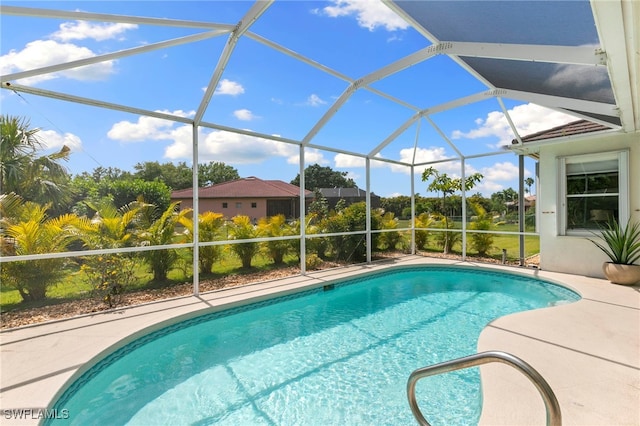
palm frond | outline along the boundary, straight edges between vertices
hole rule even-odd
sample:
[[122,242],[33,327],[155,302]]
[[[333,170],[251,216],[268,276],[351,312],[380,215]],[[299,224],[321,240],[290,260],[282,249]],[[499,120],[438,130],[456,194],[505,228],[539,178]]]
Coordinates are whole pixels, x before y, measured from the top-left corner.
[[600,235],[594,233],[594,235],[600,237],[604,242],[597,241],[592,239],[588,239],[607,255],[613,263],[620,264],[633,264],[640,259],[640,223],[634,223],[628,222],[623,228],[615,219],[611,219],[601,231]]

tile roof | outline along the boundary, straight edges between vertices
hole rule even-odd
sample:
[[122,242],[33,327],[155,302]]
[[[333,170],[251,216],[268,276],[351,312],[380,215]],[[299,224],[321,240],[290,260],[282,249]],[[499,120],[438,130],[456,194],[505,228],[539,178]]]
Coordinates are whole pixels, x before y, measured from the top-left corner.
[[[298,197],[300,194],[300,187],[278,180],[264,180],[251,176],[253,177],[242,178],[213,185],[199,189],[199,198],[285,198]],[[171,195],[171,199],[184,199],[193,197],[193,188],[188,188],[183,190],[173,191]],[[309,195],[310,191],[304,191]]]
[[[521,138],[523,143],[530,142],[548,140],[563,137],[573,136],[606,130],[610,130],[610,128],[601,124],[592,122],[587,120],[580,120],[561,125],[556,127],[525,136]],[[511,144],[516,144],[518,143],[517,139],[513,139]]]
[[[319,188],[320,193],[327,198],[336,198],[345,197],[349,198],[356,197],[366,197],[366,191],[356,187],[357,188]],[[374,197],[378,197],[372,191],[371,196]]]

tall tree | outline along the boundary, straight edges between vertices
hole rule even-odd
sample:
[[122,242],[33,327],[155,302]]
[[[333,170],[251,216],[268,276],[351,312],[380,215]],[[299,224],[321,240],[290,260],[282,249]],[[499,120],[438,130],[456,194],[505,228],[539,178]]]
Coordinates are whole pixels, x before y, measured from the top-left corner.
[[[191,188],[193,183],[192,172],[192,168],[184,162],[180,162],[176,164],[169,162],[162,164],[156,161],[147,161],[149,162],[137,163],[134,167],[136,170],[135,177],[147,181],[160,181],[164,183],[173,190]],[[200,187],[208,186],[240,178],[238,171],[233,167],[222,162],[211,162],[198,165],[198,181]]]
[[146,161],[148,162],[138,163],[134,166],[135,171],[134,177],[147,181],[161,181],[173,190],[189,188],[192,186],[192,168],[188,166],[185,162],[180,162],[176,164],[169,162],[161,164],[156,161]]
[[[449,229],[449,225],[447,215],[445,211],[446,201],[447,195],[451,195],[458,191],[461,191],[463,187],[463,182],[461,178],[451,178],[445,173],[441,173],[433,167],[431,167],[424,170],[422,177],[422,181],[426,182],[432,179],[427,189],[433,192],[441,192],[443,197],[442,200],[442,214],[444,215],[445,229]],[[467,191],[473,188],[478,181],[482,180],[483,175],[479,173],[475,173],[466,177],[464,184],[464,190]],[[444,247],[444,254],[450,251],[452,241],[449,237],[451,233],[445,230]]]
[[241,178],[238,171],[233,167],[222,162],[210,162],[205,164],[200,164],[198,170],[199,186],[202,187],[216,184]]
[[[348,173],[346,172],[335,171],[329,167],[324,167],[317,164],[310,165],[304,171],[305,185],[305,189],[310,190],[314,190],[318,188],[355,188],[356,184],[354,180],[347,177]],[[300,186],[300,173],[290,183],[297,186]]]
[[39,155],[45,147],[43,142],[38,136],[39,128],[30,128],[30,123],[27,119],[3,115],[0,119],[0,131],[1,135],[0,150],[0,193],[7,194],[13,192],[27,201],[33,201],[40,204],[50,203],[53,213],[59,213],[70,200],[71,194],[69,187],[70,177],[66,169],[60,162],[68,160],[70,150],[66,145],[58,152],[45,155]]
[[531,187],[534,183],[535,182],[533,178],[529,177],[525,179],[524,182],[527,186],[528,190],[526,191],[529,193],[531,193]]

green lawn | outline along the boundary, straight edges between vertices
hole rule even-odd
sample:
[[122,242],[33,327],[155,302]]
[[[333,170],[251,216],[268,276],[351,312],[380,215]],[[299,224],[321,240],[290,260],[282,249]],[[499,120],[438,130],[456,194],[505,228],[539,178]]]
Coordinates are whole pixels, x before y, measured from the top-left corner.
[[[47,292],[47,299],[39,302],[22,303],[18,291],[6,286],[0,286],[0,310],[5,311],[28,308],[59,303],[70,300],[92,297],[92,289],[80,267],[75,261],[70,261],[66,269],[67,276],[62,282],[49,288]],[[152,275],[141,261],[136,269],[136,282],[126,290],[133,291],[146,288],[160,288],[191,281],[191,274],[192,262],[187,250],[180,250],[181,258],[174,269],[170,271],[166,282],[153,282]],[[232,274],[239,274],[276,269],[280,267],[273,264],[270,258],[261,254],[254,257],[251,270],[244,270],[238,257],[233,254],[227,246],[219,260],[215,262],[211,273],[200,274],[200,280],[215,279]],[[519,259],[519,235],[500,235],[494,234],[492,248],[488,253],[491,258],[502,259],[502,249],[507,249],[507,259],[512,260]],[[539,240],[537,236],[525,236],[525,257],[539,253]],[[426,250],[436,252],[441,251],[436,239],[437,231],[431,231]],[[494,227],[496,231],[507,231],[514,232],[518,230],[516,224],[505,224]],[[297,266],[298,262],[295,256],[285,256],[285,265]],[[454,252],[461,253],[461,246],[459,242],[452,247]],[[472,257],[475,253],[471,248],[468,237],[468,248],[467,253]],[[398,228],[409,226],[409,221],[400,221]],[[405,233],[404,237],[407,242],[410,234]]]
[[[507,235],[493,234],[493,242],[491,250],[488,251],[487,255],[492,258],[497,259],[502,259],[503,248],[507,250],[507,260],[515,260],[519,259],[519,235]],[[539,236],[525,236],[525,258],[539,253]],[[437,245],[436,236],[436,231],[430,231],[429,242],[426,248],[427,251],[441,251],[441,247]],[[495,231],[513,232],[517,232],[518,228],[517,224],[500,225],[495,227]],[[478,254],[472,248],[470,243],[471,239],[470,232],[467,236],[467,254],[472,256]],[[453,246],[453,251],[457,253],[461,253],[461,245],[458,243]],[[529,229],[527,232],[531,232]]]
[[[47,300],[35,302],[21,302],[21,297],[18,291],[5,285],[0,286],[0,310],[4,312],[19,309],[25,309],[60,303],[71,300],[75,300],[92,297],[92,288],[77,263],[72,261],[66,268],[67,274],[63,281],[47,289]],[[152,282],[153,275],[143,263],[139,263],[135,274],[137,279],[133,285],[127,288],[128,292],[144,289],[159,288],[167,287],[192,280],[191,272],[192,264],[190,256],[185,255],[185,250],[181,250],[181,259],[168,274],[168,280],[164,282]],[[241,261],[229,251],[224,251],[221,259],[215,263],[211,273],[200,274],[200,280],[214,279],[233,274],[239,274],[270,270],[279,267],[272,263],[271,259],[261,254],[254,257],[252,263],[252,268],[248,270],[242,268]],[[284,259],[286,265],[298,265],[297,258],[289,256]]]

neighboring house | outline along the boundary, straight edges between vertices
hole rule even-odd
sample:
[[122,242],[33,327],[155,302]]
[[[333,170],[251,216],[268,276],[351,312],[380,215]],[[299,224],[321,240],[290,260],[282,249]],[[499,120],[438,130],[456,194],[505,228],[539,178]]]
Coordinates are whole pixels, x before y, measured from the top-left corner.
[[[531,207],[535,206],[536,202],[536,195],[529,195],[524,197],[524,202],[525,212],[529,211]],[[517,211],[519,202],[520,201],[516,200],[514,201],[506,202],[505,204],[508,210],[511,211]]]
[[601,266],[607,259],[602,252],[586,239],[595,237],[591,232],[599,230],[597,226],[613,216],[623,224],[630,220],[640,223],[640,138],[637,133],[625,133],[611,129],[601,124],[581,120],[521,138],[522,144],[512,144],[511,149],[518,153],[531,156],[539,161],[536,211],[540,233],[541,268],[545,270],[579,274],[588,276],[603,277]]
[[[318,189],[321,194],[327,201],[329,209],[334,209],[336,205],[341,199],[345,201],[347,206],[358,202],[362,202],[366,201],[366,191],[355,187],[357,188],[320,188]],[[380,197],[371,192],[371,208],[380,208]],[[313,199],[315,193],[312,193],[306,197]]]
[[[256,177],[247,177],[205,187],[199,189],[199,213],[210,211],[223,214],[227,219],[239,215],[246,215],[255,221],[260,218],[282,214],[288,218],[298,218],[300,210],[300,187],[278,180],[263,180]],[[171,202],[181,201],[180,209],[193,208],[193,190],[190,188],[171,192]],[[305,192],[306,196],[311,194],[310,190]]]

